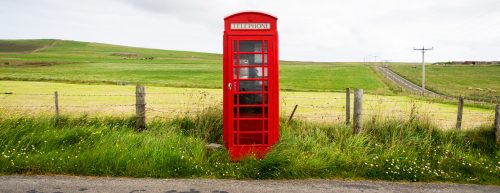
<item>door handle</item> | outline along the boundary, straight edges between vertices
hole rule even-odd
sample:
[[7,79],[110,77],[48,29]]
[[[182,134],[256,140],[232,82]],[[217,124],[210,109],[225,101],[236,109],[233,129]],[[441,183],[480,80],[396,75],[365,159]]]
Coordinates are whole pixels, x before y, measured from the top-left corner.
[[228,90],[231,91],[232,89],[232,83],[228,83]]

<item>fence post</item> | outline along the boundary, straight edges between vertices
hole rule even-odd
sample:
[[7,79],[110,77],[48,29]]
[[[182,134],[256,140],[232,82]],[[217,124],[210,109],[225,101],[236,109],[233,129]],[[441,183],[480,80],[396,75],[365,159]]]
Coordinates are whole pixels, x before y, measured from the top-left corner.
[[500,105],[498,104],[497,103],[495,110],[495,121],[494,126],[496,138],[496,143],[499,144],[500,144]]
[[363,89],[355,89],[354,92],[354,103],[353,122],[353,133],[355,134],[359,134],[362,130],[363,125],[362,110],[362,103],[363,93]]
[[58,122],[59,118],[59,112],[58,97],[58,92],[56,91],[54,92],[55,106],[55,113],[56,123]]
[[295,106],[287,122],[290,122],[291,121],[298,106],[299,105],[295,105]]
[[456,128],[457,130],[461,130],[462,117],[463,111],[463,97],[460,96],[458,99],[459,99],[458,102],[457,118],[456,121]]
[[139,131],[140,131],[146,128],[146,120],[145,122],[146,116],[146,112],[145,105],[146,107],[145,98],[145,89],[144,87],[140,85],[136,85],[136,119],[137,117],[136,124],[136,130]]
[[350,88],[346,88],[346,125],[349,125],[350,123]]

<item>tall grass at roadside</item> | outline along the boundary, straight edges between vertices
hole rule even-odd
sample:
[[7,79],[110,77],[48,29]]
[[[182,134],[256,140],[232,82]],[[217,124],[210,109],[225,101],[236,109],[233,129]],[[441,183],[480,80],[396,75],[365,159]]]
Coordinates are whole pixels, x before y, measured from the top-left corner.
[[209,108],[194,117],[183,117],[167,120],[157,119],[149,122],[148,129],[142,132],[134,132],[134,119],[129,118],[99,117],[62,117],[58,123],[50,116],[29,117],[5,117],[0,120],[0,173],[67,174],[84,175],[148,177],[194,177],[217,178],[256,179],[338,178],[416,181],[443,181],[500,185],[500,152],[495,144],[492,127],[486,127],[462,132],[452,131],[441,131],[427,121],[416,118],[405,120],[373,120],[366,122],[364,131],[359,135],[353,135],[351,128],[344,125],[330,125],[306,122],[298,120],[287,123],[281,120],[281,138],[264,159],[260,160],[250,157],[237,163],[229,161],[226,149],[211,150],[205,148],[205,144],[212,142],[221,142],[221,132],[222,126],[220,109]]

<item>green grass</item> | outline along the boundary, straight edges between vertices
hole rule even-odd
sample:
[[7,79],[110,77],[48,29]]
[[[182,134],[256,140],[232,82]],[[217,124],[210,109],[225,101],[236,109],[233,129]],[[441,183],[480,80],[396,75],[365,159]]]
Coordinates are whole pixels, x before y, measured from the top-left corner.
[[220,110],[210,109],[193,118],[160,119],[150,122],[147,130],[139,133],[133,130],[134,121],[130,118],[114,118],[68,117],[64,115],[57,125],[53,118],[47,116],[29,117],[1,117],[0,122],[0,173],[5,174],[23,173],[36,174],[60,174],[147,177],[185,177],[255,179],[339,178],[360,179],[416,181],[438,181],[500,185],[500,152],[495,144],[492,128],[481,128],[464,132],[448,131],[440,131],[424,120],[409,119],[403,120],[371,121],[366,123],[365,130],[359,135],[353,135],[352,130],[342,124],[334,125],[326,125],[295,121],[288,125],[281,123],[281,137],[279,142],[263,160],[248,158],[238,163],[230,162],[225,149],[207,150],[204,146],[207,142],[221,142],[221,119]]
[[[426,86],[427,88],[436,92],[451,96],[464,96],[469,99],[477,99],[484,100],[488,102],[498,103],[499,98],[494,98],[500,95],[500,65],[480,65],[476,66],[462,65],[449,65],[445,66],[439,65],[426,65]],[[393,65],[389,67],[399,74],[410,80],[418,85],[421,85],[422,68],[418,64],[416,68],[412,68],[412,65]]]
[[280,74],[280,85],[281,89],[286,90],[313,91],[343,91],[347,88],[362,88],[371,93],[387,94],[390,93],[388,88],[376,75],[368,66],[364,66],[356,63],[325,63],[297,64],[285,62],[282,62]]
[[[148,85],[183,87],[214,88],[221,88],[222,82],[222,54],[137,48],[104,44],[72,41],[54,40],[53,45],[40,51],[32,53],[26,53],[0,52],[0,79],[9,80],[49,81],[83,83],[128,84],[142,83]],[[379,93],[390,93],[389,89],[385,86],[370,68],[356,63],[325,63],[283,61],[280,64],[280,88],[284,90],[309,91],[340,91],[347,87],[358,88],[364,88],[366,92]],[[0,45],[9,43],[13,44],[19,42],[18,40],[1,40]],[[143,58],[154,57],[151,61]],[[34,45],[40,40],[33,40]]]

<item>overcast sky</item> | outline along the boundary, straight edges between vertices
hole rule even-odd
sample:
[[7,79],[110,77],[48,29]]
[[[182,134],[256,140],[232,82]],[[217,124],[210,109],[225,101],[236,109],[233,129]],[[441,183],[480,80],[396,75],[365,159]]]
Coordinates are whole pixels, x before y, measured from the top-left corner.
[[107,43],[141,47],[221,53],[222,47],[223,18],[231,13],[248,10],[258,10],[278,16],[278,30],[280,41],[280,59],[285,60],[318,61],[362,61],[369,56],[378,56],[376,60],[409,61],[420,61],[421,55],[413,47],[435,47],[425,57],[429,61],[474,60],[500,60],[500,0],[314,0],[275,0],[271,1],[257,0],[73,0],[0,0],[0,39],[31,39],[46,38],[75,40]]

